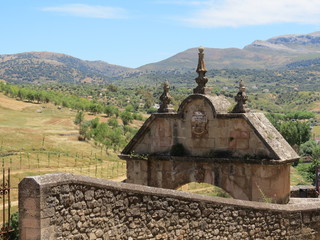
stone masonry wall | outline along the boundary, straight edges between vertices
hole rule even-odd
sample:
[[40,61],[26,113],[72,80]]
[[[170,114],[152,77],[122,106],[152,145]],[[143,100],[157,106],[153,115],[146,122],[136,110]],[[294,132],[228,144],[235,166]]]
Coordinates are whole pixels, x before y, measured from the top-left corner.
[[320,207],[318,203],[285,205],[280,205],[210,197],[170,190],[131,184],[120,183],[69,174],[50,174],[40,176],[24,178],[19,185],[20,234],[22,240],[30,240],[41,239],[45,240],[60,239],[71,239],[75,240],[88,239],[104,240],[109,239],[193,239],[295,239],[320,239]]
[[213,117],[209,107],[205,108],[202,110],[206,115],[208,119],[207,127],[207,133],[200,137],[195,137],[192,131],[192,114],[198,106],[195,102],[192,106],[194,108],[188,109],[188,113],[184,115],[183,121],[179,118],[159,118],[154,121],[152,126],[149,131],[137,144],[133,150],[134,152],[142,154],[161,154],[168,155],[172,146],[178,143],[182,143],[189,156],[212,156],[215,154],[223,152],[232,153],[232,157],[239,157],[245,155],[266,157],[271,159],[275,157],[264,145],[253,130],[248,124],[245,119],[240,116],[236,118],[229,119],[220,117]]

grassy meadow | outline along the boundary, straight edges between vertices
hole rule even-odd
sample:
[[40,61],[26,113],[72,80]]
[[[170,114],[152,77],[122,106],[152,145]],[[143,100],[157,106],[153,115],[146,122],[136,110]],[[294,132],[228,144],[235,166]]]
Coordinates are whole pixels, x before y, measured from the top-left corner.
[[[12,212],[17,211],[18,199],[17,185],[24,177],[56,172],[65,172],[106,179],[111,179],[120,181],[126,178],[125,174],[126,168],[125,162],[119,159],[116,154],[110,150],[108,152],[92,143],[83,141],[78,141],[78,127],[73,123],[76,113],[76,111],[65,108],[60,109],[52,104],[36,104],[19,101],[12,99],[0,94],[0,163],[2,167],[11,169],[11,186]],[[108,120],[103,116],[97,116],[103,121]],[[88,120],[93,116],[87,115]],[[0,221],[2,216],[0,212]]]

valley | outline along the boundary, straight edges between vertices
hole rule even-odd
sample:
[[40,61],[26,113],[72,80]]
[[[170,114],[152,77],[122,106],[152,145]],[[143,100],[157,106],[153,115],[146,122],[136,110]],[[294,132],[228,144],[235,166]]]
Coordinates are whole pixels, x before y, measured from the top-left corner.
[[[166,79],[170,84],[170,93],[173,98],[172,103],[175,110],[184,98],[191,94],[195,84],[196,48],[187,50],[161,62],[150,64],[134,69],[114,65],[99,61],[85,61],[62,54],[45,52],[34,52],[0,56],[0,161],[5,169],[11,168],[12,202],[12,212],[17,211],[17,186],[23,177],[56,172],[66,172],[100,178],[121,181],[126,178],[126,164],[117,156],[151,113],[156,112],[162,90],[162,84]],[[207,75],[209,80],[207,85],[211,95],[223,95],[233,104],[240,80],[244,81],[249,98],[248,105],[252,111],[285,115],[301,112],[313,112],[310,118],[297,120],[312,126],[311,139],[317,139],[320,135],[320,46],[320,37],[315,33],[306,37],[300,36],[279,37],[265,41],[256,41],[242,49],[205,49],[208,70]],[[291,167],[291,185],[311,184],[310,163],[299,163],[298,167]],[[214,196],[229,197],[227,193],[216,187],[206,184],[189,183],[178,190]],[[76,125],[75,120],[81,111],[83,118]],[[278,121],[298,121],[294,118],[283,119]],[[294,147],[299,152],[299,146]]]

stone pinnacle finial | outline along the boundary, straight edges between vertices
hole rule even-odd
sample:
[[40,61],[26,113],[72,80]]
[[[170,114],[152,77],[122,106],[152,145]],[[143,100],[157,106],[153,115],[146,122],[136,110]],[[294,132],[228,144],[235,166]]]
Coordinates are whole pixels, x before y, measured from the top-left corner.
[[208,78],[204,76],[207,71],[205,64],[204,57],[204,47],[199,47],[199,54],[198,65],[196,71],[198,73],[198,77],[195,79],[198,85],[197,87],[193,89],[193,93],[196,94],[206,94],[206,88],[205,86],[208,81]]
[[169,93],[169,89],[170,87],[168,81],[165,81],[163,87],[163,92],[159,99],[161,100],[160,106],[158,110],[158,113],[163,113],[172,112],[174,111],[170,103],[172,98],[170,94]]
[[245,113],[251,111],[247,108],[246,103],[247,99],[248,101],[248,96],[246,95],[245,90],[244,82],[241,80],[239,84],[239,91],[235,97],[234,98],[237,103],[234,108],[233,107],[232,113]]

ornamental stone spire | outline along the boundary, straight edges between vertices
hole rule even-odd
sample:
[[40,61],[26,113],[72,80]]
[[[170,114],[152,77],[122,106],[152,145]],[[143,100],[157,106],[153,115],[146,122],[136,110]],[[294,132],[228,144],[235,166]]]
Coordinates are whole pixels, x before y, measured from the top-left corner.
[[239,91],[235,97],[234,98],[237,103],[234,108],[233,107],[232,113],[245,113],[251,111],[247,108],[246,101],[248,100],[248,96],[246,95],[245,90],[244,82],[241,80],[239,84]]
[[204,47],[199,47],[199,54],[198,64],[196,72],[198,73],[198,77],[195,80],[198,85],[197,87],[193,89],[193,93],[196,94],[206,94],[207,89],[205,86],[208,81],[208,78],[204,76],[207,71],[205,64],[204,57]]
[[170,94],[169,93],[169,89],[170,87],[168,81],[165,81],[163,86],[163,90],[164,90],[162,94],[159,99],[161,100],[160,106],[158,110],[158,113],[165,113],[172,112],[174,111],[170,103],[172,98]]

